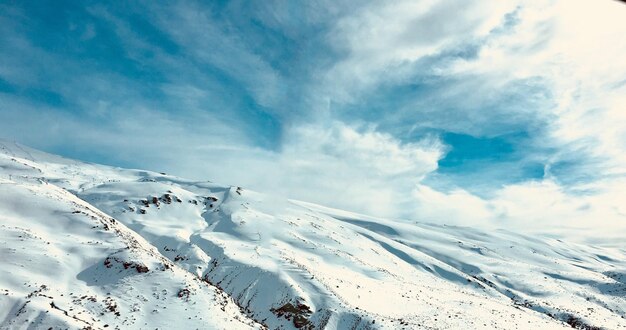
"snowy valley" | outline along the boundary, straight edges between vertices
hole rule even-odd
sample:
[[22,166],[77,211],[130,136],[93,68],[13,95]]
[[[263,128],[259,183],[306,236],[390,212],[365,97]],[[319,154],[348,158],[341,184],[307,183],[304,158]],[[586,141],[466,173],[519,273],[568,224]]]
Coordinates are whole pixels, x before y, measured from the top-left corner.
[[523,235],[502,230],[487,232],[479,229],[375,218],[214,183],[193,181],[156,172],[115,168],[65,159],[5,141],[0,143],[0,329],[237,329],[242,328],[297,329],[626,329],[626,247],[596,247],[554,238]]

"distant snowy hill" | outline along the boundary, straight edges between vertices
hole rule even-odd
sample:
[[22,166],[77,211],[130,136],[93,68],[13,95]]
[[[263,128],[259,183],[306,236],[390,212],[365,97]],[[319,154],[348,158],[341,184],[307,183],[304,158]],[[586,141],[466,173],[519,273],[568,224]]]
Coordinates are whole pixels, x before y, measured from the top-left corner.
[[541,329],[562,328],[597,329],[626,329],[626,248],[592,247],[552,238],[530,237],[505,231],[485,232],[477,229],[379,219],[207,182],[197,182],[154,172],[114,168],[64,159],[2,140],[0,150],[0,329],[90,328],[95,329],[227,329],[250,328],[289,329]]

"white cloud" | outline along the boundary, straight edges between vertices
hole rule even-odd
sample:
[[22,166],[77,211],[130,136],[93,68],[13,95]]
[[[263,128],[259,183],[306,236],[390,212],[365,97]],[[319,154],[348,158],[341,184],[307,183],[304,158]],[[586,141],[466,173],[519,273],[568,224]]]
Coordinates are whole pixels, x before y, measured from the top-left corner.
[[414,216],[416,220],[465,226],[478,226],[495,229],[501,228],[527,234],[541,234],[598,244],[615,245],[623,244],[623,238],[626,233],[626,209],[622,200],[626,193],[626,179],[604,181],[577,187],[577,191],[568,192],[552,180],[532,181],[507,186],[495,191],[492,197],[484,199],[462,190],[457,190],[447,193],[434,190],[426,186],[420,185],[413,191],[417,205]]
[[411,218],[422,221],[434,223],[470,226],[487,226],[492,224],[493,216],[492,211],[489,206],[488,202],[462,189],[456,189],[447,193],[436,190],[426,185],[419,184],[413,189],[412,194],[414,199],[413,214]]
[[[273,151],[257,148],[246,134],[225,124],[218,118],[205,113],[186,112],[184,116],[135,107],[131,104],[121,108],[112,107],[105,110],[107,125],[86,122],[77,116],[51,111],[42,111],[40,106],[16,101],[0,95],[0,108],[21,110],[0,112],[0,130],[5,134],[25,137],[19,142],[45,149],[55,148],[60,145],[78,155],[84,155],[97,162],[104,156],[109,164],[131,164],[136,167],[202,180],[210,179],[223,184],[239,185],[259,191],[385,217],[405,217],[410,215],[412,198],[408,192],[428,174],[437,169],[437,163],[446,149],[436,138],[427,138],[414,143],[402,143],[388,134],[377,132],[374,127],[356,127],[337,122],[327,125],[313,124],[293,127],[284,134],[284,142],[281,150]],[[21,121],[30,121],[28,132],[11,124]]]
[[[391,176],[409,173],[418,179],[437,169],[437,162],[442,155],[442,145],[436,138],[426,138],[418,142],[402,144],[390,135],[378,132],[372,127],[363,128],[359,130],[338,122],[329,124],[294,127],[285,140],[286,145],[283,149],[283,153],[292,158],[304,159],[321,155],[333,162],[343,162],[354,168],[359,168],[369,171],[371,176]],[[314,157],[312,161],[318,161]]]
[[[626,154],[626,112],[622,111],[626,103],[626,62],[622,59],[626,51],[626,40],[619,35],[626,29],[623,4],[616,1],[591,2],[582,0],[566,1],[545,0],[532,2],[414,1],[386,3],[373,3],[339,20],[329,35],[329,40],[346,55],[327,72],[316,91],[336,102],[352,102],[385,86],[410,84],[426,75],[455,80],[454,84],[437,91],[438,95],[426,95],[395,108],[388,109],[388,116],[396,121],[417,121],[413,127],[436,128],[480,136],[491,136],[513,130],[533,129],[535,147],[557,150],[546,161],[549,165],[573,160],[572,154],[577,154],[578,169],[584,169],[585,159],[600,166],[596,170],[597,174],[625,174]],[[477,56],[460,56],[434,61],[428,68],[414,63],[460,48],[477,47]],[[425,98],[432,98],[433,108],[415,108]],[[514,98],[507,105],[493,102]],[[443,103],[452,106],[436,108]]]
[[[227,22],[220,21],[214,17],[214,12],[209,8],[189,3],[178,3],[172,6],[162,7],[151,3],[149,10],[154,20],[154,24],[176,42],[183,50],[196,64],[194,69],[200,71],[204,69],[213,67],[226,73],[230,79],[234,79],[244,86],[257,103],[268,108],[268,110],[283,110],[275,107],[284,99],[284,79],[264,58],[253,51],[246,42],[245,38],[231,29]],[[174,74],[171,78],[176,81],[180,81],[181,77]],[[180,65],[180,59],[176,59],[175,65]]]
[[480,76],[487,80],[488,86],[497,88],[517,79],[540,79],[549,90],[551,106],[528,110],[525,115],[539,117],[548,125],[547,135],[537,136],[544,144],[559,149],[548,162],[553,163],[572,159],[572,153],[578,153],[578,160],[600,158],[596,171],[598,175],[625,174],[626,154],[624,147],[624,137],[626,133],[626,116],[623,109],[626,105],[626,95],[623,83],[626,76],[626,62],[622,59],[626,50],[626,42],[620,35],[626,28],[623,4],[616,1],[593,2],[577,0],[573,1],[549,1],[522,3],[516,14],[517,23],[511,29],[490,37],[476,59],[460,59],[449,66],[440,68],[439,74],[452,76],[467,75]]
[[[624,234],[626,213],[619,201],[626,193],[622,187],[626,170],[626,63],[626,40],[621,35],[626,28],[623,5],[617,1],[545,1],[530,2],[454,2],[410,2],[376,3],[339,21],[330,40],[347,55],[331,69],[323,82],[327,93],[336,102],[351,102],[382,87],[406,84],[425,74],[460,81],[432,98],[436,100],[456,100],[460,106],[452,112],[441,113],[442,109],[411,109],[411,103],[402,106],[408,109],[389,109],[389,115],[408,120],[424,117],[425,111],[432,111],[437,119],[415,124],[481,136],[500,134],[511,128],[501,124],[508,121],[513,129],[532,129],[525,158],[546,162],[545,181],[530,181],[494,189],[485,197],[479,197],[461,189],[438,191],[420,183],[412,191],[415,203],[409,206],[415,219],[466,225],[479,225],[547,233],[566,232],[571,235],[617,238]],[[476,56],[459,56],[436,61],[432,67],[415,66],[419,61],[467,45],[478,45]],[[520,106],[484,107],[493,99],[506,93],[519,94],[520,100],[537,98]],[[532,153],[541,149],[547,156]]]
[[437,161],[443,156],[444,148],[437,139],[429,138],[413,143],[402,143],[389,135],[378,132],[372,127],[357,128],[336,122],[330,125],[312,125],[294,128],[287,134],[281,156],[281,164],[286,170],[279,178],[284,181],[285,194],[303,200],[313,200],[330,206],[347,208],[377,215],[396,217],[406,215],[403,204],[409,197],[407,192],[425,176],[437,168]]
[[337,100],[348,101],[384,82],[410,79],[413,74],[411,64],[425,57],[438,54],[444,49],[451,48],[482,38],[491,30],[500,24],[504,14],[513,10],[516,4],[512,2],[456,1],[396,1],[392,2],[374,2],[353,14],[338,20],[335,28],[329,34],[330,41],[339,49],[347,53],[346,58],[336,63],[321,84],[328,87],[325,91]]
[[[308,8],[303,17],[325,32],[326,39],[294,43],[294,67],[282,71],[250,45],[255,44],[228,22],[218,21],[209,9],[182,3],[170,8],[146,5],[146,17],[181,50],[171,55],[135,30],[125,17],[100,6],[89,9],[91,14],[109,23],[121,42],[125,55],[164,79],[148,88],[133,76],[79,65],[62,55],[39,47],[20,33],[7,35],[0,75],[11,84],[49,90],[61,95],[80,111],[76,114],[0,93],[0,128],[4,135],[22,137],[24,143],[46,148],[64,145],[80,149],[83,154],[105,155],[115,162],[202,179],[208,179],[379,216],[545,232],[610,233],[616,237],[623,232],[625,211],[620,202],[626,194],[623,176],[626,172],[626,50],[624,6],[616,1],[426,1],[373,2],[352,10],[344,4],[340,10],[330,2],[321,8]],[[409,144],[375,126],[348,124],[333,113],[318,114],[318,102],[334,109],[378,93],[383,87],[409,85],[425,75],[454,82],[429,95],[421,95],[372,116],[374,122],[390,118],[409,126],[430,128],[482,136],[491,136],[538,125],[542,130],[532,131],[523,161],[546,162],[547,177],[543,180],[496,187],[486,196],[477,196],[459,188],[439,192],[422,180],[437,170],[437,163],[447,150],[438,139],[429,136]],[[243,130],[234,102],[241,95],[249,96],[271,114],[291,119],[280,121],[284,127],[280,145],[273,150],[259,149],[255,134]],[[309,32],[288,10],[263,7],[261,21],[293,38],[306,39]],[[0,22],[20,32],[27,17],[19,13],[6,11]],[[329,58],[307,57],[320,41],[329,42],[333,54]],[[102,25],[76,25],[84,38],[97,38]],[[519,103],[501,106],[493,100],[506,99],[509,94],[520,98]],[[477,53],[467,56],[444,55],[468,47]],[[144,95],[152,87],[164,97],[158,101]],[[584,183],[563,181],[583,174],[590,178]],[[417,107],[422,98],[430,98],[432,107],[426,109]],[[223,85],[231,82],[238,89],[233,97]],[[549,156],[532,152],[542,148],[551,152]],[[574,164],[564,172],[559,166],[563,163]],[[225,81],[213,77],[211,69],[223,76]],[[290,92],[298,104],[291,104]]]
[[[411,209],[405,204],[413,202],[410,193],[413,186],[421,181],[423,177],[437,168],[437,162],[446,150],[437,139],[430,138],[414,143],[403,144],[389,135],[378,132],[372,127],[353,127],[339,121],[328,125],[313,124],[293,127],[284,134],[284,143],[281,150],[275,152],[249,147],[244,144],[227,148],[208,144],[196,150],[193,156],[183,156],[189,161],[170,165],[176,172],[199,178],[211,177],[219,182],[230,184],[244,184],[247,188],[334,207],[348,209],[379,216],[392,217],[409,216]],[[220,174],[211,175],[213,169]]]

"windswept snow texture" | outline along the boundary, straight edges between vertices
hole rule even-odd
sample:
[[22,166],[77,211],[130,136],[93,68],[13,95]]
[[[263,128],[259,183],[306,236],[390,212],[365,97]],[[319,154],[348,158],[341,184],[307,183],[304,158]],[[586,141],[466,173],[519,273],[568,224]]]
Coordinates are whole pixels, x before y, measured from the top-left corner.
[[0,143],[0,294],[0,328],[95,328],[232,329],[236,328],[303,329],[477,329],[626,328],[626,249],[586,246],[551,238],[531,237],[504,231],[484,232],[477,229],[378,219],[207,182],[196,182],[153,172],[121,169],[67,160],[8,142]]

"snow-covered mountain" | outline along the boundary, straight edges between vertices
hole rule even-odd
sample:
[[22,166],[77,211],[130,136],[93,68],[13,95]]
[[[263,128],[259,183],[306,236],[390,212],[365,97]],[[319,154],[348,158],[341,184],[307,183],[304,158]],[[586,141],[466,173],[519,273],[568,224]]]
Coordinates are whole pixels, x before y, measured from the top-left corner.
[[156,329],[234,329],[239,328],[302,329],[467,329],[626,328],[626,248],[577,245],[553,238],[534,237],[503,231],[486,232],[470,228],[379,219],[207,182],[197,182],[154,172],[122,169],[69,160],[5,141],[0,146],[0,328],[15,329],[81,328]]

